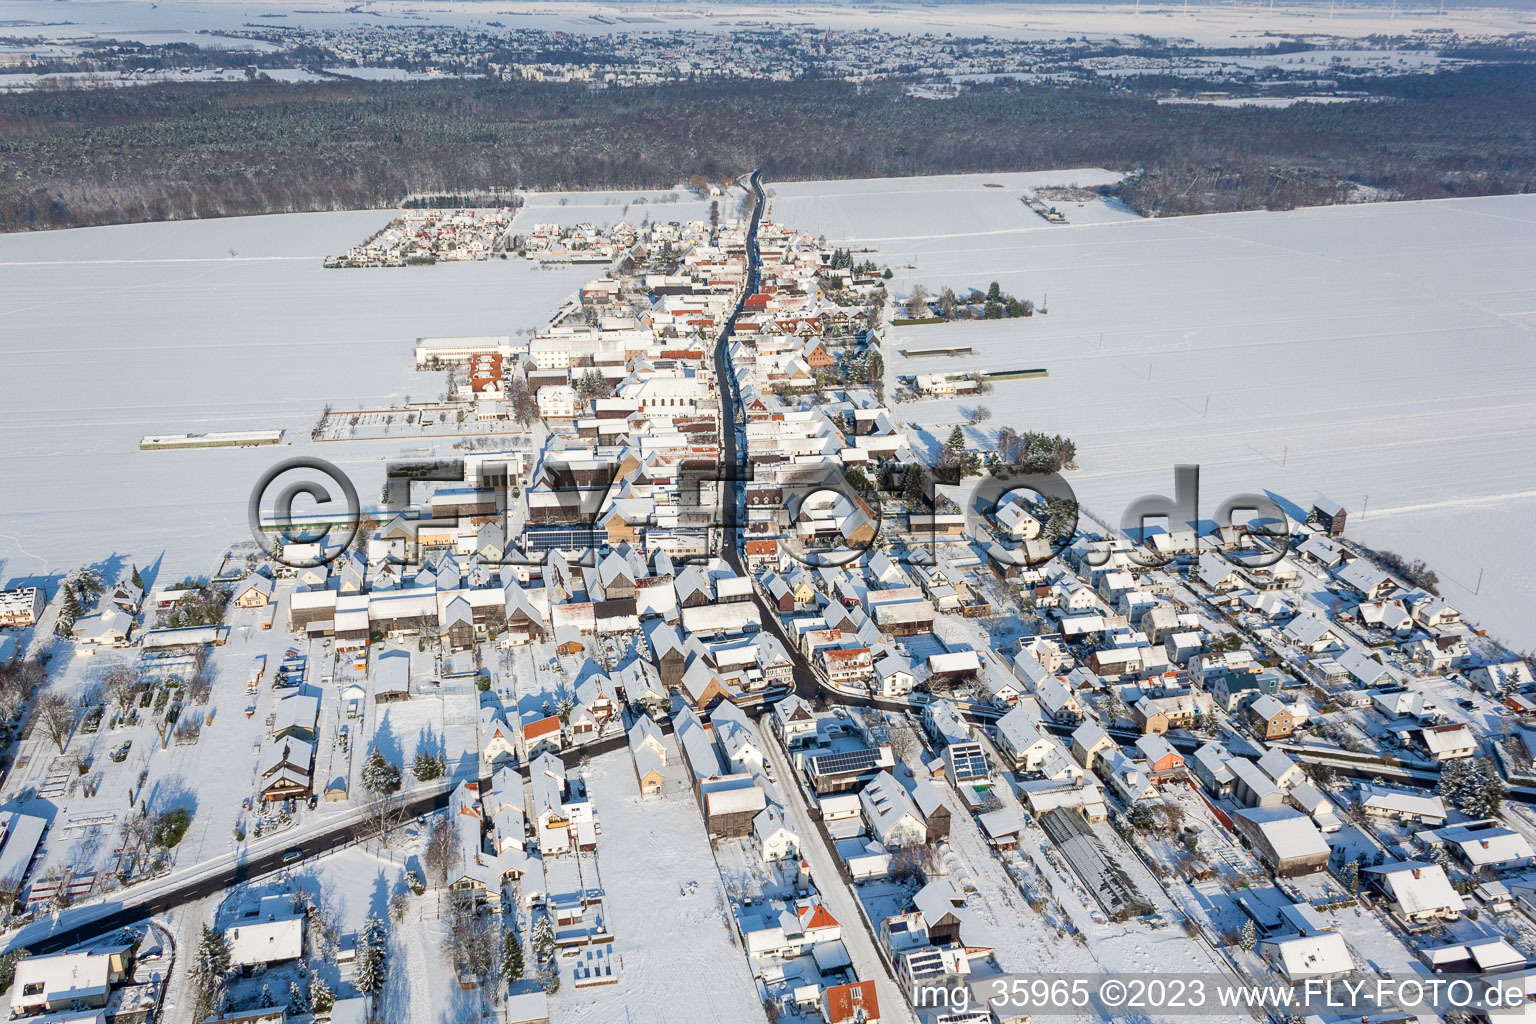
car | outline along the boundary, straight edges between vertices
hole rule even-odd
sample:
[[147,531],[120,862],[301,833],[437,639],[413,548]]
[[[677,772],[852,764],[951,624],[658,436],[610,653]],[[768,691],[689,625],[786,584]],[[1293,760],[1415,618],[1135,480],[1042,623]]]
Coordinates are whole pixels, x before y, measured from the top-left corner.
[[282,864],[290,864],[302,859],[304,855],[302,848],[298,847],[294,847],[285,851],[282,856]]

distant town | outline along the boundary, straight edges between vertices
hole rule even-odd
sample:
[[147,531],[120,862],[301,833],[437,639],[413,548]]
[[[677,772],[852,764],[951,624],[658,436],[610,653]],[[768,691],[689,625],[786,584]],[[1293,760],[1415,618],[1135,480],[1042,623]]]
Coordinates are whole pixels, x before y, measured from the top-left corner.
[[[314,441],[454,439],[455,456],[394,461],[383,501],[364,483],[356,532],[281,520],[271,505],[207,578],[159,579],[153,566],[102,564],[0,594],[0,692],[7,719],[0,862],[5,937],[0,976],[13,1019],[37,1022],[507,1021],[667,1019],[674,1000],[712,1007],[678,1019],[966,1024],[1029,1019],[995,1004],[925,1004],[924,989],[1032,973],[1181,972],[1275,984],[1469,972],[1536,982],[1536,683],[1530,664],[1443,599],[1432,567],[1355,542],[1348,508],[1322,495],[1287,523],[1169,523],[1127,537],[1066,500],[1019,486],[995,498],[979,481],[1075,470],[1072,439],[1002,428],[980,449],[959,426],[931,453],[900,415],[902,404],[1044,371],[892,373],[891,324],[1061,314],[999,291],[890,293],[888,268],[775,220],[757,176],[694,184],[709,217],[672,221],[660,202],[610,226],[549,222],[515,235],[501,209],[411,209],[327,265],[365,273],[435,274],[430,263],[497,258],[591,268],[592,276],[537,328],[503,336],[398,338],[432,400],[320,415]],[[281,434],[201,436],[211,445],[278,444]],[[200,444],[191,436],[146,438],[149,450]],[[1415,1012],[1381,1004],[1370,1020],[1414,1020]]]

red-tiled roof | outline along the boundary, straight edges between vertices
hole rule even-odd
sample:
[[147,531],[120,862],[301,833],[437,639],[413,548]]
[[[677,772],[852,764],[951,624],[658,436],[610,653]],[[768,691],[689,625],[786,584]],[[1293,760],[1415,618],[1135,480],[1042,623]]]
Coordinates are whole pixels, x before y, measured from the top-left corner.
[[864,1019],[873,1020],[879,1017],[878,1000],[873,980],[831,987],[825,990],[828,1024],[841,1024],[855,1019],[861,1009]]

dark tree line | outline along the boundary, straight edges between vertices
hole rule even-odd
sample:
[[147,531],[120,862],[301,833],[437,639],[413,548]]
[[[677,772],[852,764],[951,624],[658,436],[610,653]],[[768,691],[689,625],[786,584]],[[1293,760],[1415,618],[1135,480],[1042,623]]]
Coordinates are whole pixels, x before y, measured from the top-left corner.
[[0,96],[0,228],[10,231],[110,223],[393,205],[410,192],[446,192],[521,185],[555,189],[669,187],[697,172],[712,179],[760,166],[767,180],[906,175],[1096,165],[1139,171],[1117,193],[1142,213],[1172,214],[1336,202],[1349,197],[1352,181],[1416,199],[1536,190],[1536,64],[1508,63],[1372,84],[1385,98],[1367,102],[1268,109],[1158,103],[1149,91],[1093,85],[1064,87],[1008,83],[972,89],[945,103],[904,98],[902,82],[856,86],[828,79],[784,83],[733,81],[594,91],[575,85],[486,81],[161,84],[134,88],[32,92]]

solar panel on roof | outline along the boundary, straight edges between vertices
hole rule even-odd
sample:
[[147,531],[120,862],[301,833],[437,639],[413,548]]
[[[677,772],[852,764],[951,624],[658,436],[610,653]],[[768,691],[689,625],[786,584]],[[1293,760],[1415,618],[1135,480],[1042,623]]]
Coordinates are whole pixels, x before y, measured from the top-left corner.
[[867,748],[821,755],[812,758],[812,770],[819,775],[840,774],[861,772],[873,767],[878,763],[878,751]]

